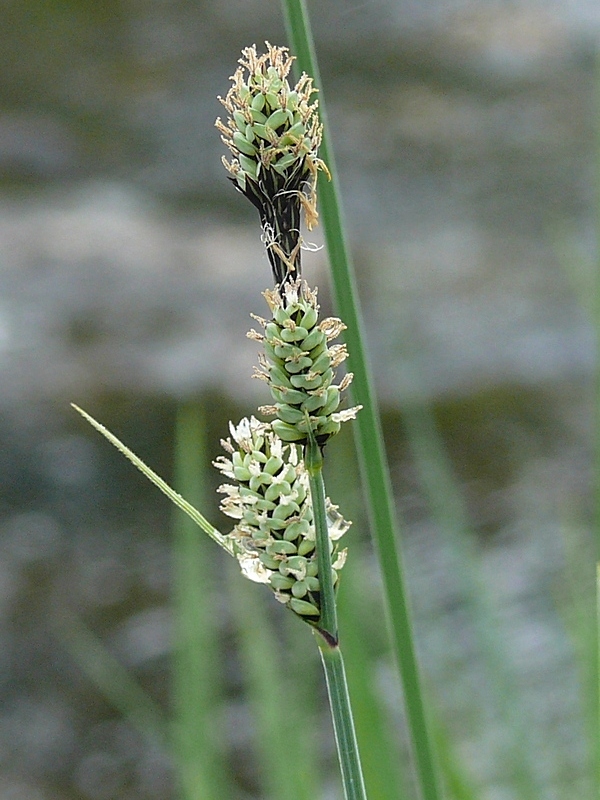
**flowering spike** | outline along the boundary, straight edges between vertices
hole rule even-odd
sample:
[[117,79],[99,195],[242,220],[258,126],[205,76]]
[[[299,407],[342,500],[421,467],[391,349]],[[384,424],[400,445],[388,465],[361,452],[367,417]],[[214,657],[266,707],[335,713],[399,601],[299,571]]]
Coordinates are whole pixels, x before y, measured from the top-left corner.
[[272,428],[283,441],[306,444],[308,429],[312,430],[319,444],[323,445],[329,438],[340,430],[341,423],[354,418],[360,406],[338,412],[342,391],[350,384],[351,378],[347,376],[336,386],[334,369],[348,357],[345,345],[327,345],[346,327],[337,318],[328,318],[320,322],[316,290],[311,290],[304,280],[287,281],[279,291],[265,291],[264,296],[274,318],[264,325],[264,353],[259,354],[260,377],[268,383],[276,403],[274,407],[277,418],[272,424]]
[[[231,438],[223,442],[229,457],[219,456],[213,463],[227,478],[236,482],[221,485],[218,491],[225,495],[221,501],[221,510],[236,521],[235,528],[225,537],[231,552],[236,553],[243,575],[256,582],[269,584],[277,599],[311,624],[318,624],[321,606],[319,575],[315,546],[315,532],[308,474],[296,444],[283,442],[274,432],[271,426],[252,417],[242,419],[238,426],[230,425]],[[337,582],[337,573],[345,561],[345,551],[339,549],[338,541],[351,525],[338,512],[337,508],[327,498],[326,508],[333,567],[333,581]]]
[[311,99],[316,91],[311,79],[304,72],[293,90],[287,80],[293,60],[287,48],[273,46],[266,42],[267,52],[259,56],[255,46],[245,48],[239,61],[240,65],[232,77],[232,85],[225,98],[219,98],[229,114],[226,124],[217,118],[216,125],[233,156],[230,162],[224,157],[223,162],[236,188],[248,198],[260,213],[264,239],[276,284],[299,278],[301,267],[301,243],[300,227],[302,211],[309,231],[317,223],[316,200],[317,173],[321,168],[329,175],[327,168],[317,155],[322,135],[322,125],[317,114],[318,101]]

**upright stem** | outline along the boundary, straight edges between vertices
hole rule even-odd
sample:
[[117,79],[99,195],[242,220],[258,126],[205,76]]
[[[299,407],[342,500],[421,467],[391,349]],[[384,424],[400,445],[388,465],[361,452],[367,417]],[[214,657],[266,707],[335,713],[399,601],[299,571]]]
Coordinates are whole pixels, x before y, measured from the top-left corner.
[[412,627],[412,618],[401,553],[397,542],[399,538],[392,487],[370,367],[367,358],[361,310],[354,273],[345,236],[333,151],[330,141],[325,102],[305,0],[281,0],[293,51],[297,58],[298,69],[312,76],[319,91],[319,113],[324,126],[323,139],[318,152],[331,171],[332,180],[327,182],[322,172],[319,181],[319,209],[331,266],[332,284],[336,309],[346,324],[345,340],[350,353],[348,365],[354,376],[352,395],[355,402],[363,406],[354,427],[369,514],[376,541],[394,650],[404,691],[408,724],[415,760],[417,782],[422,800],[442,800],[434,745],[429,726]]
[[304,459],[309,476],[314,522],[316,534],[316,547],[319,570],[321,616],[315,631],[324,669],[344,792],[345,800],[366,800],[366,794],[342,654],[339,646],[336,603],[331,562],[330,544],[325,503],[325,489],[322,471],[323,460],[322,453],[309,427],[309,439],[305,448]]
[[319,630],[333,643],[337,643],[338,636],[337,613],[333,582],[331,556],[325,501],[325,490],[322,472],[323,456],[319,446],[309,427],[309,441],[305,447],[304,460],[309,476],[313,514],[316,536],[316,548],[319,574],[321,615],[319,622]]
[[[600,796],[600,736],[597,734],[600,729],[600,670],[597,669],[595,678],[596,700],[596,721],[597,725],[596,730],[594,775],[596,796]],[[600,562],[596,566],[596,630],[595,628],[596,641],[595,656],[597,665],[600,664]]]
[[352,714],[342,653],[338,644],[332,645],[317,632],[317,640],[324,669],[334,728],[335,737],[343,784],[345,800],[367,800],[365,787]]
[[[596,366],[595,381],[595,497],[595,535],[594,550],[596,566],[597,620],[595,635],[596,639],[591,669],[594,677],[595,706],[598,714],[594,728],[594,769],[596,785],[594,790],[600,798],[600,372]],[[600,265],[598,263],[594,283],[594,306],[593,310],[596,336],[596,347],[600,349]],[[598,159],[596,170],[596,238],[600,241],[600,138],[596,142],[596,155]],[[600,136],[600,53],[596,54],[596,135]]]

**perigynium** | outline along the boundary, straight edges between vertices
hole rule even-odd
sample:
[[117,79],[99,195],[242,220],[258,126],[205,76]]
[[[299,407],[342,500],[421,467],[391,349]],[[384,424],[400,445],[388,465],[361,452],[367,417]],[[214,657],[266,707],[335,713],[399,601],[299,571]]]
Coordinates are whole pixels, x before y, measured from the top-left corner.
[[263,328],[264,334],[251,330],[247,336],[263,343],[264,351],[259,357],[261,366],[254,375],[268,383],[275,405],[262,406],[259,410],[263,413],[278,417],[271,425],[275,433],[285,441],[306,442],[309,427],[321,446],[340,430],[341,423],[354,418],[360,407],[338,411],[342,392],[351,384],[353,374],[347,373],[339,384],[334,384],[335,370],[348,356],[345,344],[328,345],[330,341],[338,337],[345,327],[341,320],[331,316],[319,322],[319,309],[316,290],[311,290],[305,281],[299,279],[287,282],[281,287],[263,293],[272,314],[270,321],[253,315]]
[[[238,522],[227,537],[231,542],[244,575],[255,582],[269,584],[277,600],[302,617],[318,620],[320,613],[320,587],[309,479],[297,445],[283,442],[268,424],[251,417],[242,419],[237,426],[230,424],[231,437],[221,442],[229,456],[219,456],[213,463],[224,475],[235,482],[220,485],[219,491],[225,495],[220,505],[223,512]],[[337,507],[326,500],[334,585],[346,559],[346,550],[339,550],[338,541],[350,526],[337,511]]]

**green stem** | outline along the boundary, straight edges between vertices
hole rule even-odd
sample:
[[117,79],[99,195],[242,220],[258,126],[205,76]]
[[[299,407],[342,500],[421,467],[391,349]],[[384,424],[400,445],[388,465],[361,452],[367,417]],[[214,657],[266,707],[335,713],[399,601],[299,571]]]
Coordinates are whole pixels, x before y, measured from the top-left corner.
[[[600,372],[597,366],[595,376],[595,525],[595,545],[594,549],[596,566],[596,585],[598,609],[598,615],[595,634],[596,640],[591,668],[594,679],[595,705],[599,715],[596,721],[593,744],[594,752],[595,793],[600,798],[600,575],[598,571],[600,562]],[[596,340],[596,347],[600,346],[600,263],[596,269],[593,294],[594,298],[594,316]],[[596,166],[596,238],[600,239],[600,137],[596,142],[596,154],[599,159]],[[600,134],[600,52],[596,56],[596,121],[597,135]]]
[[[595,467],[595,561],[600,563],[600,371],[597,367],[595,375]],[[596,240],[600,242],[600,51],[596,56],[596,132],[597,137],[596,144],[596,187]],[[600,348],[600,260],[596,266],[593,288],[593,311],[596,341],[596,348]]]
[[319,113],[324,126],[323,140],[319,152],[331,172],[332,180],[327,182],[322,173],[319,178],[319,206],[330,262],[336,308],[347,326],[345,337],[349,352],[348,367],[354,374],[352,392],[355,402],[363,406],[354,427],[368,509],[377,547],[394,650],[404,691],[408,724],[414,752],[418,783],[423,800],[439,800],[441,795],[433,743],[429,728],[414,641],[409,603],[400,550],[396,544],[397,523],[392,489],[371,373],[367,357],[360,304],[344,230],[333,151],[330,143],[323,86],[320,79],[307,10],[304,0],[282,0],[291,47],[297,58],[298,69],[312,76],[319,91]]
[[321,616],[315,631],[324,669],[344,792],[345,800],[366,800],[366,794],[343,660],[338,639],[337,614],[325,500],[325,489],[322,471],[323,460],[322,453],[309,426],[308,442],[305,448],[304,459],[309,476],[313,514],[316,536],[316,547],[319,572]]
[[329,700],[331,709],[335,736],[344,790],[345,800],[363,800],[367,798],[354,726],[342,653],[338,644],[332,645],[325,639],[317,633],[317,639],[325,674]]
[[333,582],[330,546],[325,500],[325,490],[322,472],[323,457],[320,449],[312,432],[309,427],[309,439],[305,448],[304,459],[309,476],[314,525],[316,534],[316,548],[319,576],[321,613],[319,623],[319,630],[334,642],[337,642],[338,634],[337,613],[334,587]]
[[[596,654],[596,665],[600,664],[600,561],[596,566]],[[595,753],[596,759],[594,773],[594,778],[596,782],[596,794],[600,797],[600,736],[597,736],[595,744]],[[596,670],[596,709],[598,730],[600,730],[600,670]]]

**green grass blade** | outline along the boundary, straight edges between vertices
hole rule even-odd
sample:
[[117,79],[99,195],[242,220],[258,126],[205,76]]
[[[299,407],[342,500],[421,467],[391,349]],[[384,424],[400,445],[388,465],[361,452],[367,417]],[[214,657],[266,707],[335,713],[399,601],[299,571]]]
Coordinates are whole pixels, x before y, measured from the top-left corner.
[[[597,565],[600,561],[600,370],[596,364],[595,380],[594,419],[595,427],[594,478],[595,526],[595,561]],[[595,757],[594,773],[596,780],[596,795],[600,798],[600,626],[595,631],[596,645],[593,649],[594,656],[592,666],[592,670],[596,675],[595,688],[595,696],[592,701],[599,713],[592,746]],[[596,243],[600,242],[600,50],[596,53],[595,74],[595,96],[596,106],[595,110],[596,136]],[[600,262],[597,263],[595,272],[594,291],[594,317],[596,348],[596,352],[600,352]]]
[[[594,378],[595,394],[594,423],[595,421],[594,478],[595,523],[594,527],[596,551],[596,563],[600,562],[600,370],[597,362]],[[596,202],[596,249],[600,240],[600,50],[596,52],[595,71],[595,113],[596,135],[596,172],[595,176]],[[592,314],[595,333],[596,355],[600,350],[600,260],[598,260],[594,269]],[[600,761],[597,772],[600,776]],[[597,790],[600,797],[600,782]],[[600,728],[598,734],[598,740],[600,744]],[[600,671],[600,663],[596,666]]]
[[[199,532],[194,521],[177,509],[173,519],[173,603],[175,639],[172,664],[173,728],[173,748],[182,800],[218,800],[232,795],[226,783],[223,754],[225,748],[219,717],[224,692],[221,679],[222,669],[219,663],[218,619],[214,609],[215,587],[213,544]],[[177,414],[175,432],[175,488],[196,506],[203,505],[203,477],[206,461],[204,444],[202,411],[199,402],[180,405]]]
[[398,757],[399,741],[392,728],[392,721],[385,707],[377,682],[381,664],[381,644],[372,624],[373,603],[364,601],[369,595],[367,583],[370,578],[361,561],[360,548],[353,544],[342,575],[338,599],[338,607],[340,628],[343,633],[343,645],[348,680],[367,793],[369,800],[409,800]]
[[479,566],[474,544],[474,535],[470,530],[462,498],[430,410],[423,404],[406,406],[403,410],[407,435],[422,486],[428,501],[434,521],[449,546],[450,559],[448,566],[457,582],[468,609],[487,675],[486,683],[492,695],[496,714],[509,734],[503,739],[501,760],[509,769],[520,798],[540,798],[540,789],[532,767],[533,755],[529,746],[529,730],[521,712],[521,705],[518,701],[517,683],[500,636],[497,619],[486,587],[478,577]]
[[428,728],[420,677],[416,658],[411,619],[400,554],[396,546],[397,525],[391,485],[380,424],[364,342],[362,319],[354,277],[344,233],[333,152],[329,139],[324,94],[318,71],[306,8],[302,0],[282,0],[291,44],[299,69],[313,76],[319,89],[320,111],[324,125],[324,136],[320,154],[330,169],[332,179],[329,183],[321,174],[319,181],[320,210],[331,267],[333,287],[337,310],[348,327],[345,338],[350,352],[349,369],[354,373],[353,394],[355,401],[364,406],[354,426],[370,518],[377,543],[395,655],[399,666],[403,687],[419,785],[424,800],[439,800],[440,796],[433,744]]
[[332,646],[318,633],[317,638],[325,674],[338,754],[344,789],[345,800],[366,800],[367,796],[363,777],[351,708],[344,662],[339,644]]
[[233,553],[230,545],[222,534],[207,521],[205,517],[179,494],[175,491],[112,433],[90,415],[75,404],[71,404],[73,408],[112,444],[178,507],[185,513],[220,546],[232,555]]
[[[596,665],[600,664],[600,562],[596,570],[596,660]],[[596,743],[596,763],[595,767],[596,789],[600,789],[600,768],[597,766],[600,765],[600,736],[597,736]],[[600,670],[598,669],[596,677],[596,704],[598,729],[600,729],[600,701],[597,699],[600,698]],[[595,794],[600,795],[599,790]]]
[[326,466],[328,492],[334,501],[340,504],[344,517],[354,521],[348,535],[348,559],[340,575],[340,584],[337,597],[338,614],[351,699],[365,781],[369,800],[408,800],[405,775],[409,766],[398,758],[400,740],[389,704],[378,684],[382,663],[388,661],[389,645],[385,628],[373,626],[373,618],[382,618],[381,595],[372,589],[373,567],[367,557],[367,548],[360,539],[363,511],[360,499],[358,467],[350,430],[343,430],[331,443]]
[[434,718],[433,725],[439,758],[448,798],[452,800],[481,800],[481,794],[475,786],[473,778],[468,773],[462,760],[457,753],[453,735],[447,728],[441,725]]
[[[590,603],[589,565],[594,557],[587,530],[583,531],[578,525],[571,525],[567,522],[563,523],[566,567],[565,572],[564,591],[560,593],[559,608],[565,628],[570,638],[577,668],[581,714],[584,724],[588,754],[590,786],[590,797],[597,798],[599,793],[594,790],[596,783],[596,772],[598,741],[596,734],[598,727],[600,708],[596,698],[600,696],[597,685],[599,677],[595,667],[598,647],[597,626],[600,622],[597,612],[598,596],[594,607]],[[599,565],[597,565],[593,583],[595,593]]]

